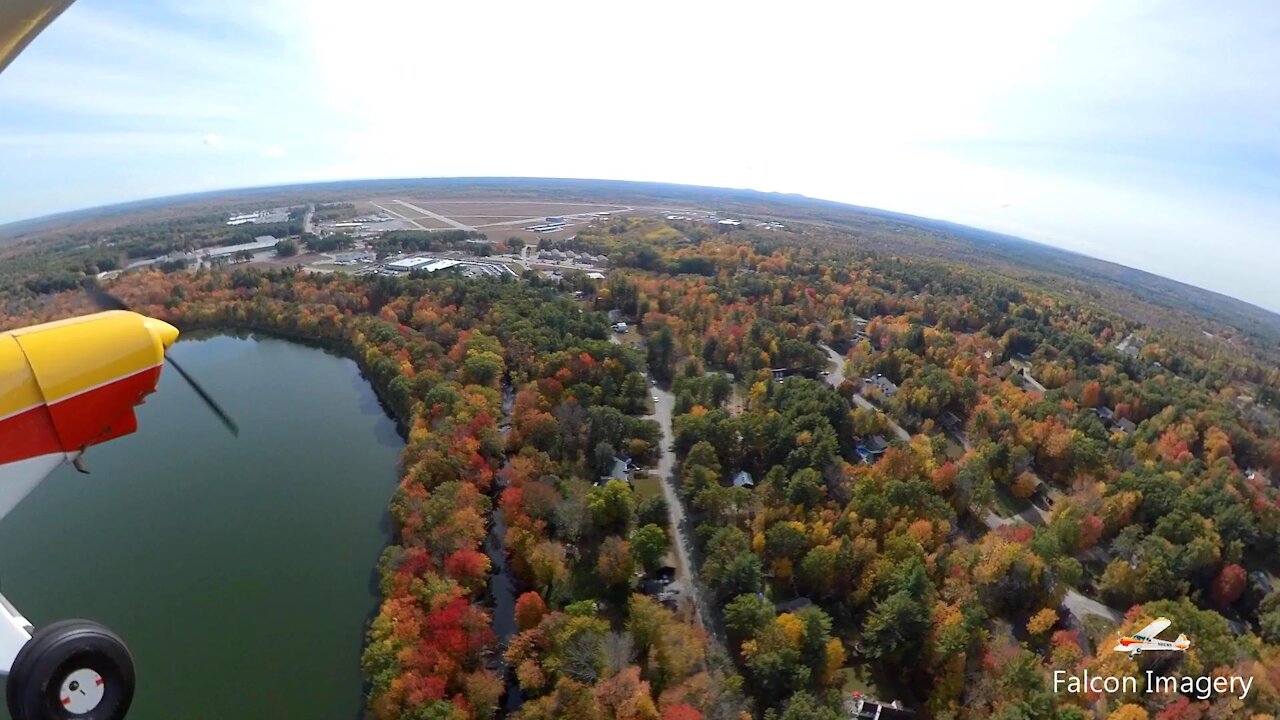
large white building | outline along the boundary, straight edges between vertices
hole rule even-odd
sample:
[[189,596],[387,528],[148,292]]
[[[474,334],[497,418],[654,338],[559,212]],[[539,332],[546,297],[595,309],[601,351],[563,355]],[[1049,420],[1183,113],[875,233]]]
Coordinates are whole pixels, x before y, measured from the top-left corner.
[[424,269],[425,266],[437,261],[435,258],[423,257],[410,257],[390,262],[386,264],[386,269],[396,272],[409,272],[420,269]]
[[257,236],[253,242],[236,245],[205,248],[199,251],[198,257],[205,258],[212,258],[233,255],[241,251],[256,252],[273,249],[280,240],[270,235]]
[[407,273],[417,271],[432,273],[447,269],[458,268],[465,274],[474,276],[483,275],[497,276],[508,275],[516,276],[513,270],[500,263],[493,262],[431,257],[410,257],[386,263],[384,269],[394,273]]
[[276,208],[278,209],[260,211],[236,215],[232,215],[226,223],[228,225],[278,223],[287,222],[289,219],[289,212],[288,208]]

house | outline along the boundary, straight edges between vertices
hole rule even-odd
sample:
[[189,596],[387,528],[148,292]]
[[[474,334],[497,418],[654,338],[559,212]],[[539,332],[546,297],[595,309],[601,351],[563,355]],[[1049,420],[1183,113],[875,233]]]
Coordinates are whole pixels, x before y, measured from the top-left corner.
[[796,374],[797,370],[794,368],[773,368],[771,370],[772,376],[775,381],[781,382],[786,378]]
[[1098,418],[1103,422],[1105,426],[1110,427],[1115,418],[1114,412],[1108,407],[1104,406],[1095,409],[1094,411]]
[[939,422],[947,432],[955,433],[963,429],[963,421],[956,415],[949,411],[945,411],[939,418]]
[[775,605],[775,610],[778,614],[792,612],[814,605],[812,600],[806,597],[798,597],[791,600],[781,603]]
[[669,586],[674,582],[676,575],[676,571],[674,567],[668,566],[664,566],[659,568],[643,580],[640,585],[642,593],[657,597],[662,595],[667,592]]
[[855,691],[845,703],[845,708],[851,720],[903,720],[915,717],[915,713],[902,707],[899,702],[886,703],[882,701],[868,698]]
[[1131,358],[1136,358],[1146,342],[1130,333],[1119,343],[1116,348],[1119,353]]
[[1136,431],[1136,424],[1126,418],[1120,418],[1115,424],[1115,429],[1127,435]]
[[888,449],[889,445],[888,441],[881,435],[871,435],[856,444],[855,450],[864,463],[872,463]]
[[1264,485],[1271,484],[1271,482],[1263,471],[1255,469],[1247,469],[1244,473],[1246,479],[1250,481],[1255,481]]
[[1275,591],[1275,587],[1270,578],[1267,574],[1261,571],[1254,571],[1248,575],[1250,579],[1260,591],[1260,594],[1264,597],[1269,595]]
[[736,488],[754,488],[755,484],[753,479],[750,473],[746,471],[739,471],[732,476],[732,486]]
[[624,456],[615,456],[613,464],[609,474],[600,478],[600,482],[605,482],[616,479],[625,481],[629,483],[632,481],[632,474],[640,468],[631,459]]
[[898,391],[898,386],[882,374],[878,373],[870,377],[864,379],[864,388],[869,387],[875,387],[887,399],[891,399]]

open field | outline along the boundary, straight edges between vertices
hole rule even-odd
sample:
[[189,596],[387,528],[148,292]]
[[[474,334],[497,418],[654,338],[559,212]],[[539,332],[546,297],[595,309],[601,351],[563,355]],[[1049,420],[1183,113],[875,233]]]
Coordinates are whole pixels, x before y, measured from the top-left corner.
[[504,222],[512,220],[526,219],[528,218],[518,218],[503,216],[478,216],[450,215],[451,218],[472,226],[479,228],[485,225]]
[[405,197],[406,201],[446,216],[455,218],[460,215],[475,216],[499,216],[504,219],[537,218],[599,212],[624,211],[628,207],[623,205],[523,201],[497,202],[474,200],[461,201],[426,198]]
[[308,265],[324,261],[326,256],[316,253],[301,253],[288,257],[278,257],[273,255],[269,255],[261,258],[257,257],[248,264],[258,267],[292,267],[298,265]]
[[388,214],[396,218],[404,220],[410,227],[409,229],[446,229],[453,227],[447,223],[431,217],[421,212],[404,206],[394,201],[395,200],[380,199],[369,202],[370,211]]

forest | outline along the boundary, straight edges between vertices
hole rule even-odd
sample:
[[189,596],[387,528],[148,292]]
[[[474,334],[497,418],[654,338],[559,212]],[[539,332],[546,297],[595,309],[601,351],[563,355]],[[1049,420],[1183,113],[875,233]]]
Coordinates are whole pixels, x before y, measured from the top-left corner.
[[[1135,320],[1057,289],[989,268],[894,254],[822,225],[780,231],[634,216],[609,219],[581,232],[565,247],[608,256],[614,269],[602,283],[528,273],[521,280],[357,277],[239,267],[125,274],[109,288],[137,310],[189,328],[244,328],[322,344],[355,358],[406,433],[400,484],[389,506],[397,537],[378,562],[382,606],[369,628],[363,663],[375,719],[490,718],[503,714],[503,694],[518,689],[524,702],[510,717],[821,720],[850,717],[855,696],[899,702],[924,718],[1190,719],[1280,716],[1280,414],[1280,371],[1237,346]],[[671,482],[687,515],[702,608],[662,601],[651,589],[680,529],[662,498],[608,472],[620,455],[649,468],[663,451],[659,426],[649,414],[650,378],[675,395],[671,443],[677,461]],[[1253,676],[1248,698],[1054,693],[1053,671],[1135,674],[1146,671]],[[505,556],[520,585],[512,637],[494,635],[484,538],[497,518],[505,525]],[[17,285],[6,290],[0,327],[87,311],[83,294]],[[1110,652],[1117,639],[1159,616],[1171,616],[1195,644],[1177,660]],[[613,317],[639,328],[636,340],[610,341]],[[404,249],[432,240],[402,233],[382,241]],[[1107,611],[1081,612],[1082,597]]]

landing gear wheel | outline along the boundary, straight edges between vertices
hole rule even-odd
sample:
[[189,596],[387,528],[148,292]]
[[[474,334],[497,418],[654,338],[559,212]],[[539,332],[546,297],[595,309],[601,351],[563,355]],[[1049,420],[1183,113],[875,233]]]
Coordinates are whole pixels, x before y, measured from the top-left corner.
[[124,720],[134,695],[135,677],[132,657],[121,639],[102,625],[86,620],[64,620],[39,629],[20,651],[15,659],[7,684],[7,705],[13,720]]

